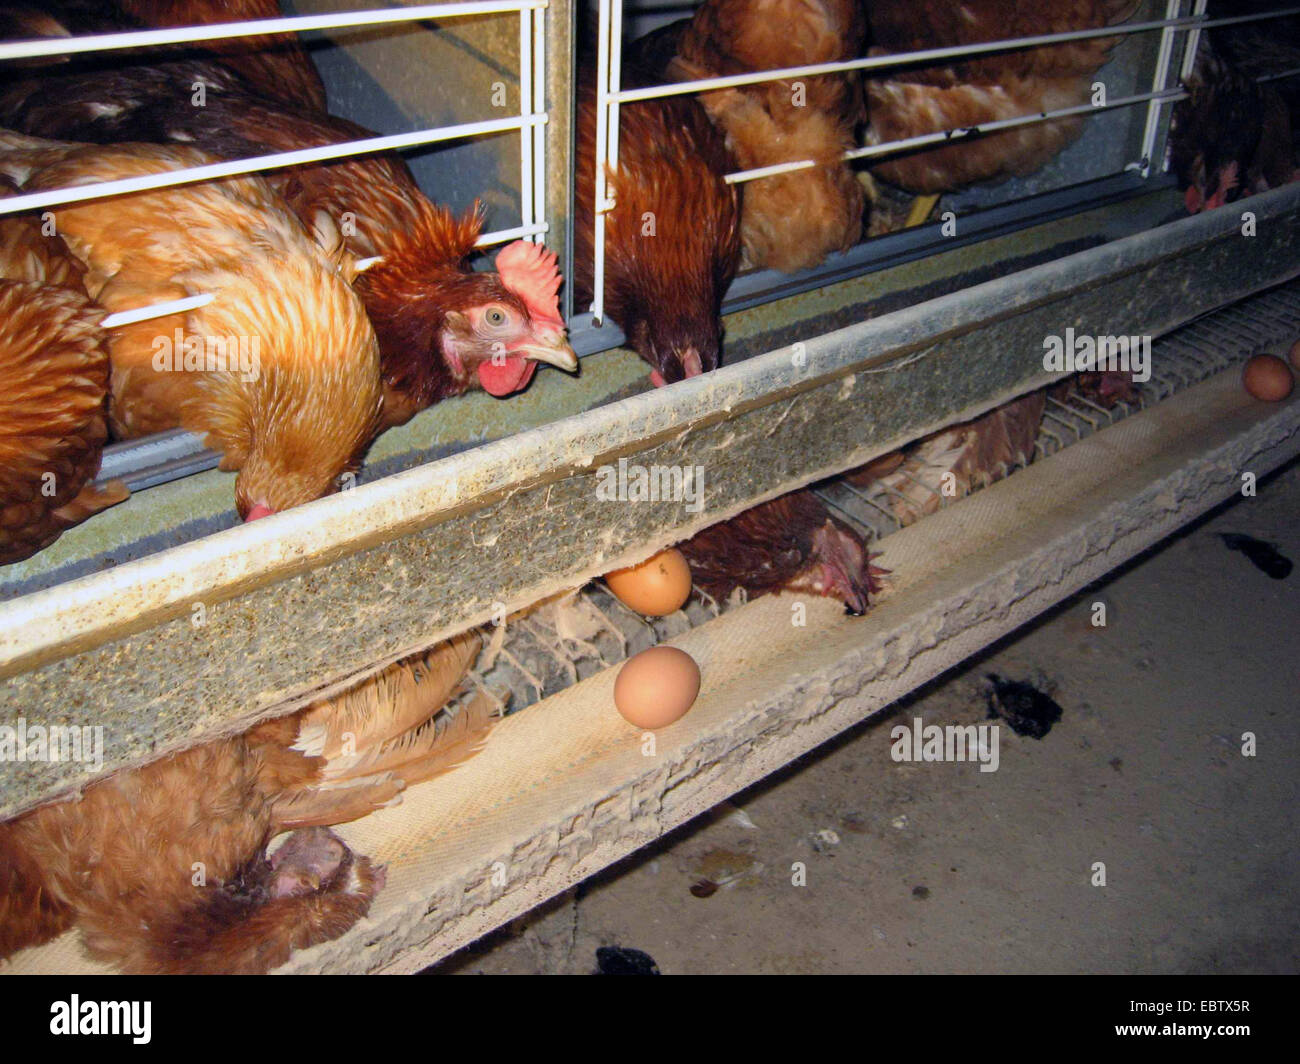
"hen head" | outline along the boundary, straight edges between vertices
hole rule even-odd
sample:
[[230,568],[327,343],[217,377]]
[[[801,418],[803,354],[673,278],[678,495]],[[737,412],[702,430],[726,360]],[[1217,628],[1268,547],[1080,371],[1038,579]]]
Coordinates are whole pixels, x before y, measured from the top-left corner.
[[503,397],[525,388],[541,361],[572,372],[578,369],[577,359],[567,342],[565,328],[558,306],[559,274],[556,255],[535,244],[519,240],[503,249],[496,259],[497,274],[469,274],[463,300],[446,313],[439,338],[440,349],[454,380],[472,388],[473,381],[494,396]]
[[409,220],[381,257],[356,282],[379,341],[384,381],[384,424],[400,425],[424,408],[478,386],[501,397],[527,386],[539,361],[570,371],[577,370],[577,359],[568,344],[558,305],[559,273],[555,254],[525,241],[517,241],[499,252],[496,272],[475,272],[466,265],[482,227],[482,213],[476,209],[459,218],[426,201],[417,216]]
[[632,321],[628,334],[628,342],[652,367],[650,380],[656,388],[715,369],[719,365],[720,341],[720,330],[714,322],[670,324],[661,321],[653,325],[644,319]]
[[1245,163],[1254,155],[1261,135],[1261,116],[1264,100],[1258,85],[1211,54],[1198,57],[1196,72],[1187,85],[1188,96],[1175,105],[1169,137],[1169,165],[1184,187],[1185,204],[1190,214],[1212,209],[1233,201],[1250,191],[1243,188]]
[[[331,430],[332,414],[310,397],[314,388],[306,383],[302,403],[287,402],[283,409],[292,404],[295,412],[276,419],[267,419],[263,431],[254,434],[242,456],[238,447],[226,446],[220,467],[227,470],[238,469],[235,487],[236,508],[243,521],[253,521],[338,492],[347,474],[356,474],[373,433],[380,406],[377,380],[371,395],[371,408],[358,418],[349,417],[347,429],[336,438]],[[304,387],[297,382],[284,392]]]
[[[722,217],[704,222],[680,217],[659,236],[629,240],[622,229],[627,219],[612,216],[606,298],[609,315],[622,324],[628,345],[651,366],[651,381],[657,388],[716,369],[720,362],[723,334],[720,304],[740,261],[738,194],[718,181],[722,192],[710,200]],[[628,216],[639,218],[640,203],[629,203]]]
[[378,427],[382,398],[377,342],[361,304],[343,276],[306,257],[281,260],[275,272],[265,271],[251,279],[223,269],[196,271],[178,278],[191,292],[216,291],[220,298],[186,316],[187,332],[194,337],[238,338],[240,355],[232,344],[227,365],[202,374],[181,423],[206,435],[208,445],[222,453],[221,469],[238,472],[235,488],[236,506],[242,519],[251,520],[298,506],[338,491],[345,474],[356,472]]
[[881,591],[877,577],[885,572],[871,564],[871,556],[860,538],[830,517],[813,532],[810,564],[786,587],[844,601],[847,614],[859,617],[869,608],[869,595]]

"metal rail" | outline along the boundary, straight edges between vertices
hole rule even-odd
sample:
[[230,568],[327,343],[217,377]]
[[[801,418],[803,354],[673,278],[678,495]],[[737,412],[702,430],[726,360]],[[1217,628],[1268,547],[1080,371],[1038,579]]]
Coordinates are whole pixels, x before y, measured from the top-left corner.
[[[515,713],[651,646],[670,640],[745,603],[743,592],[722,603],[696,588],[682,609],[666,617],[649,618],[629,610],[598,581],[564,595],[555,597],[505,619],[502,634],[491,623],[480,630],[488,650],[476,671],[482,688],[499,693],[509,692],[507,711]],[[1154,341],[1151,379],[1139,388],[1139,401],[1105,408],[1074,391],[1059,399],[1050,397],[1030,461],[1045,458],[1135,414],[1148,409],[1266,349],[1285,346],[1300,333],[1300,283],[1292,282],[1233,305]],[[868,542],[886,537],[960,501],[963,496],[946,497],[903,468],[862,488],[840,475],[812,489],[836,516],[855,528]],[[1015,475],[1024,465],[1002,470],[994,479]],[[984,489],[978,484],[967,495]]]

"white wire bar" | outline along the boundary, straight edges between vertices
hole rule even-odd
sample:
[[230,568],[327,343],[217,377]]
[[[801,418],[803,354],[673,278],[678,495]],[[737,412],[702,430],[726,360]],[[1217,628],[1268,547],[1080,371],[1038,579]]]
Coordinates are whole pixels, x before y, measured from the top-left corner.
[[1170,26],[1176,29],[1211,28],[1249,22],[1282,18],[1300,13],[1300,5],[1270,12],[1205,20],[1193,16],[1119,25],[1111,27],[1009,39],[975,44],[896,53],[880,56],[785,68],[617,91],[611,94],[620,104],[676,95],[820,75],[928,64],[933,61],[1003,51],[1017,51],[1047,45],[1101,37],[1114,37],[1165,29]]
[[[124,48],[243,37],[281,31],[344,28],[486,14],[519,12],[520,18],[520,113],[518,118],[461,124],[240,159],[82,186],[0,198],[0,216],[14,213],[335,159],[518,130],[521,136],[520,226],[481,234],[474,246],[484,248],[519,239],[537,240],[550,230],[545,220],[545,111],[536,108],[545,98],[545,47],[544,12],[550,0],[490,0],[486,2],[426,5],[415,7],[227,23],[214,26],[201,26],[21,42],[0,43],[0,59],[96,52]],[[112,328],[204,306],[214,298],[210,293],[107,315],[101,326]]]
[[1256,79],[1257,83],[1262,84],[1273,81],[1294,77],[1300,74],[1300,67],[1299,67],[1260,76]]
[[328,159],[333,159],[529,128],[547,122],[545,113],[528,116],[506,118],[345,142],[313,148],[251,157],[158,173],[118,179],[88,185],[21,194],[0,199],[0,215],[16,212],[156,189],[280,168]]
[[[1195,63],[1196,54],[1198,50],[1202,27],[1198,25],[1189,30],[1180,69],[1180,80],[1185,83],[1192,75]],[[1204,18],[1209,0],[1195,0],[1192,12],[1193,17],[1200,19]]]
[[101,328],[115,328],[199,308],[212,302],[214,297],[211,293],[194,296],[185,297],[109,314],[99,322]]
[[[615,206],[607,194],[603,160],[611,173],[617,169],[617,110],[620,105],[678,95],[838,73],[901,68],[988,53],[1014,51],[1079,40],[1123,36],[1159,30],[1162,34],[1152,91],[1107,101],[983,123],[977,126],[941,131],[845,151],[845,161],[888,155],[930,145],[949,144],[965,138],[1018,127],[1148,103],[1142,162],[1133,165],[1145,177],[1149,176],[1161,107],[1187,97],[1181,88],[1166,88],[1176,32],[1188,32],[1189,40],[1181,68],[1185,81],[1201,31],[1210,28],[1281,18],[1300,14],[1300,5],[1273,11],[1213,19],[1205,18],[1206,0],[1195,0],[1191,14],[1180,17],[1181,0],[1167,0],[1165,19],[1089,29],[791,67],[624,90],[619,87],[618,57],[620,53],[622,0],[600,0],[597,82],[596,195],[592,316],[598,325],[603,314],[605,214]],[[794,160],[784,163],[730,173],[724,179],[731,185],[818,166],[814,160]],[[1290,76],[1287,72],[1259,80]]]
[[545,8],[549,0],[480,0],[476,2],[440,4],[265,19],[182,27],[11,42],[0,44],[0,60],[64,55],[172,44],[184,44],[278,33],[373,26],[406,22],[446,19],[487,14],[509,13]]
[[475,247],[487,247],[519,239],[523,239],[543,235],[549,231],[549,226],[544,223],[535,223],[530,225],[501,230],[483,234],[476,240]]
[[[540,226],[539,232],[531,235],[543,235],[549,228],[546,218],[547,209],[546,190],[547,155],[545,140],[546,127],[539,123],[532,128],[533,175],[532,186],[534,200],[532,211],[535,223]],[[539,7],[532,11],[533,34],[532,61],[534,81],[532,89],[533,106],[531,114],[550,114],[546,104],[546,58],[545,10]]]
[[607,179],[611,120],[617,129],[619,107],[614,97],[618,82],[611,82],[611,53],[621,50],[621,40],[612,37],[612,25],[616,8],[621,19],[621,0],[615,4],[607,0],[601,0],[598,14],[596,83],[595,88],[596,127],[595,134],[593,227],[593,247],[594,253],[592,302],[589,309],[597,326],[603,324],[604,310],[604,274],[606,231],[606,215],[614,206],[608,195]]
[[[1150,173],[1152,157],[1159,134],[1161,112],[1165,101],[1155,96],[1148,105],[1139,163],[1136,168],[1143,178],[1148,177]],[[1153,94],[1166,89],[1177,33],[1182,32],[1168,24],[1162,32],[1152,84]],[[1183,0],[1166,0],[1167,21],[1172,22],[1180,15]]]
[[[519,29],[519,112],[521,120],[526,120],[533,112],[533,59],[531,13],[521,9]],[[530,227],[534,221],[534,194],[533,187],[535,172],[533,157],[534,141],[531,131],[521,127],[520,148],[520,202],[521,224]]]
[[[1071,117],[1106,111],[1153,101],[1170,102],[1185,98],[1186,94],[1181,89],[1173,88],[1155,92],[1143,93],[1109,100],[1104,104],[1087,104],[1029,115],[989,121],[976,126],[936,132],[845,151],[843,158],[849,160],[877,157],[932,145],[955,143],[969,137]],[[740,183],[820,165],[809,159],[731,173],[726,176],[727,183]]]

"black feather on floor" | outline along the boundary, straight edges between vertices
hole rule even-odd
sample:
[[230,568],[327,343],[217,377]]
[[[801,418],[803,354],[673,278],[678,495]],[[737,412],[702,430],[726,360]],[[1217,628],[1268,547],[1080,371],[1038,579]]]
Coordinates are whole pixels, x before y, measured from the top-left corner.
[[1006,679],[995,674],[988,674],[987,678],[991,684],[987,697],[990,719],[1000,719],[1005,721],[1017,735],[1042,739],[1061,718],[1064,710],[1053,699],[1029,683]]
[[661,975],[660,971],[654,961],[647,953],[635,949],[619,947],[599,947],[596,951],[598,974],[603,975]]
[[1234,533],[1218,533],[1229,550],[1240,551],[1259,569],[1271,578],[1281,580],[1289,575],[1293,567],[1292,561],[1280,553],[1273,544],[1244,534]]

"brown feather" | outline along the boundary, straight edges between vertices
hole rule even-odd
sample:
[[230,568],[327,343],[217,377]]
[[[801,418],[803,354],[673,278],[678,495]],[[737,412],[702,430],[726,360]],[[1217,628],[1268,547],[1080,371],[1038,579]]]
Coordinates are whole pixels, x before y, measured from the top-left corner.
[[474,633],[466,633],[440,644],[431,651],[405,659],[377,674],[367,682],[330,699],[312,704],[296,716],[298,727],[292,746],[305,755],[330,759],[342,757],[346,748],[353,754],[364,753],[421,724],[437,713],[457,689],[481,647],[481,640]]
[[[282,830],[354,820],[399,799],[404,786],[454,767],[479,748],[489,721],[490,699],[480,696],[451,716],[434,700],[457,686],[478,648],[477,636],[467,635],[396,665],[360,684],[422,706],[425,717],[406,738],[391,731],[411,718],[405,707],[384,705],[382,697],[354,692],[259,726],[240,736],[216,740],[91,784],[79,798],[56,802],[0,824],[0,957],[47,940],[75,924],[90,955],[133,973],[263,973],[287,960],[291,952],[339,936],[364,915],[383,881],[382,872],[319,828],[296,832],[268,858],[268,843]],[[393,770],[327,780],[333,759],[306,755],[293,747],[305,719],[320,726],[326,704],[340,713],[339,721],[326,721],[326,734],[336,734],[336,724],[353,723],[369,738],[373,765],[392,764]],[[390,732],[364,717],[357,710],[372,705]]]
[[[52,543],[64,530],[126,497],[126,489],[118,482],[97,490],[90,482],[97,473],[107,435],[106,409],[109,369],[104,333],[97,325],[104,312],[72,288],[28,282],[0,281],[0,565],[26,558]],[[0,221],[0,232],[8,231],[13,223]]]
[[[829,252],[846,250],[861,238],[865,203],[863,188],[841,156],[856,144],[855,131],[862,118],[860,78],[847,74],[767,83],[701,93],[698,99],[725,136],[741,170],[812,158],[817,167],[750,182],[745,192],[741,227],[746,265],[791,271],[819,264]],[[670,28],[672,46],[666,46],[664,31],[642,48],[645,54],[660,64],[670,51],[674,54],[660,73],[678,81],[856,58],[863,46],[865,26],[858,0],[707,0],[689,21]]]
[[[278,512],[331,493],[340,474],[356,469],[376,429],[382,397],[376,340],[363,308],[338,267],[260,178],[243,177],[72,204],[58,211],[59,233],[86,270],[85,284],[91,297],[110,312],[189,295],[213,294],[213,302],[191,312],[114,329],[108,341],[112,365],[112,425],[123,438],[180,426],[205,435],[209,445],[223,453],[223,468],[239,470],[235,500],[242,516],[258,502]],[[163,172],[213,161],[196,149],[132,144],[113,147],[63,145],[0,133],[0,171],[29,191],[77,186],[102,180]],[[257,365],[253,374],[216,367],[155,368],[161,344],[171,344],[179,328],[186,338],[256,348]]]
[[[206,42],[202,48],[219,56],[221,62],[234,70],[264,95],[324,112],[326,108],[325,88],[320,76],[296,33],[263,35]],[[164,28],[283,17],[278,0],[116,0],[122,11],[146,26]]]
[[1046,409],[1047,391],[1039,390],[1018,398],[971,421],[953,425],[847,475],[847,479],[857,486],[882,488],[887,494],[896,520],[905,525],[939,509],[942,504],[990,484],[1034,460],[1035,442]]
[[[875,144],[1088,103],[1093,79],[1120,38],[1106,37],[1013,51],[926,67],[910,66],[867,77],[868,143]],[[1137,0],[965,0],[960,3],[914,3],[909,0],[874,0],[867,8],[874,45],[870,54],[888,54],[1115,25],[1130,18]],[[872,173],[911,192],[924,193],[951,191],[979,181],[1030,173],[1046,163],[1079,134],[1084,119],[1070,118],[1016,128],[945,147],[913,152],[873,165]]]
[[[621,107],[619,171],[609,179],[616,206],[606,217],[605,301],[608,314],[622,328],[631,346],[670,383],[688,375],[687,361],[696,373],[717,368],[721,347],[720,303],[739,265],[739,190],[722,179],[734,164],[721,138],[696,100],[679,96]],[[580,85],[574,235],[575,295],[579,311],[587,309],[591,301],[594,253],[595,127],[594,81],[588,74]],[[628,84],[637,84],[636,70],[629,68]]]

